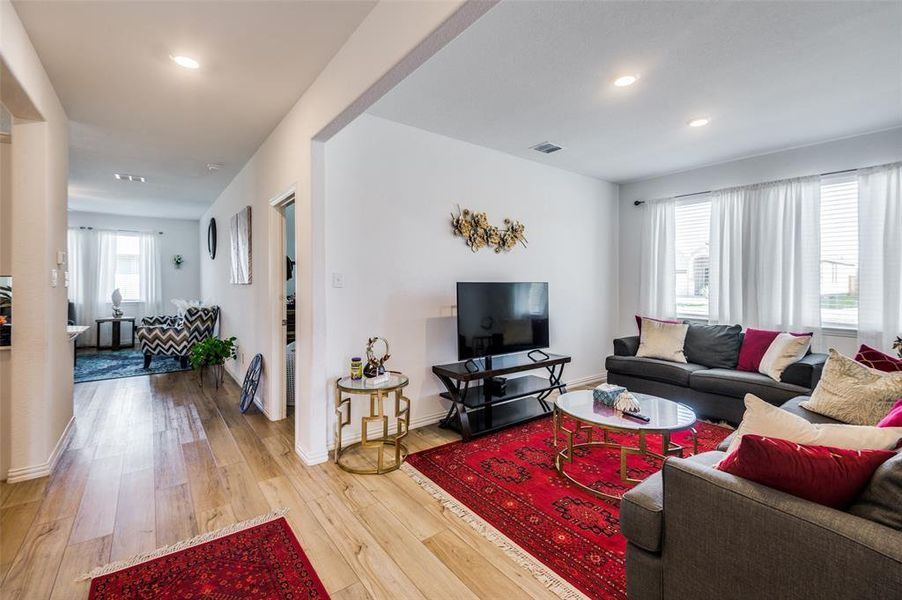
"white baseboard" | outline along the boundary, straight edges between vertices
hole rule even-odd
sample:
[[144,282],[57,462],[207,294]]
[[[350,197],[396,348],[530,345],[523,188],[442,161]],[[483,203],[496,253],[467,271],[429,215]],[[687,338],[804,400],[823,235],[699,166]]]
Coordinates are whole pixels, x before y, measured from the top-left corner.
[[308,453],[296,443],[295,448],[295,452],[308,467],[327,462],[329,458],[328,450],[315,453]]
[[47,461],[41,464],[13,469],[9,469],[6,480],[9,484],[47,476],[51,474],[67,445],[69,436],[71,432],[75,419],[74,415],[68,423],[51,454]]
[[568,381],[566,383],[568,387],[576,387],[594,384],[598,384],[606,382],[607,376],[606,372],[596,374]]

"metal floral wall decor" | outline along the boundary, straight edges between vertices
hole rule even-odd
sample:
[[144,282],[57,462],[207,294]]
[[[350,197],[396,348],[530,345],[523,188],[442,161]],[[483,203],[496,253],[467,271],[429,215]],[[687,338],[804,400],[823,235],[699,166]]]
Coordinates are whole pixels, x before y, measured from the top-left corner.
[[518,221],[505,218],[503,228],[489,224],[486,212],[475,212],[468,209],[458,209],[457,215],[451,214],[451,222],[454,235],[462,237],[468,246],[474,253],[485,247],[492,248],[497,253],[510,251],[519,243],[526,247],[525,226]]

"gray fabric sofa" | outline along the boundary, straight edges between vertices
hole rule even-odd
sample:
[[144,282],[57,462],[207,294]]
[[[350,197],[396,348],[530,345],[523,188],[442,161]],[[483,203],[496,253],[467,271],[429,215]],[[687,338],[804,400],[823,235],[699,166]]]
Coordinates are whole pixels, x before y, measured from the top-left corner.
[[631,391],[655,395],[687,404],[701,417],[735,423],[740,422],[745,409],[743,400],[746,393],[751,393],[777,406],[797,396],[810,394],[819,381],[826,358],[825,354],[811,353],[801,360],[787,368],[778,382],[763,374],[723,368],[709,368],[700,364],[680,363],[637,357],[639,336],[614,339],[614,355],[606,358],[607,382],[625,387]]
[[[807,600],[817,598],[886,600],[902,598],[902,530],[857,515],[856,506],[845,512],[822,506],[712,468],[723,456],[728,440],[718,450],[683,459],[674,458],[665,461],[663,469],[625,494],[621,506],[621,526],[627,541],[627,593],[630,600],[651,600],[705,598]],[[799,407],[800,397],[785,404],[784,408],[813,422],[836,422]],[[879,489],[891,507],[898,499],[899,489]],[[880,468],[902,470],[902,453]],[[902,525],[902,513],[896,523]]]

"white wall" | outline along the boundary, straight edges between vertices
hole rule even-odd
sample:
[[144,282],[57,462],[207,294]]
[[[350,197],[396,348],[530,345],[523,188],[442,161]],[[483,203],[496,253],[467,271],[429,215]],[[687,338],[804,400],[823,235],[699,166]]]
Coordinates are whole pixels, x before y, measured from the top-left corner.
[[[452,1],[440,2],[379,2],[331,61],[201,219],[202,239],[210,216],[216,218],[220,230],[221,250],[214,262],[202,257],[202,296],[222,306],[222,336],[236,335],[241,349],[239,364],[226,365],[231,375],[241,378],[251,357],[259,351],[264,357],[264,380],[260,389],[265,411],[280,418],[283,385],[276,365],[283,360],[280,302],[283,282],[275,279],[285,258],[280,249],[270,252],[268,240],[281,237],[281,221],[273,217],[270,200],[289,189],[295,189],[297,252],[297,301],[296,425],[295,448],[307,464],[325,461],[327,424],[332,396],[325,372],[323,350],[325,345],[324,194],[322,187],[322,143],[489,9],[493,3]],[[252,206],[253,284],[238,286],[228,284],[228,218],[243,206]]]
[[[632,205],[635,200],[649,200],[729,187],[877,165],[902,160],[902,128],[901,128],[743,159],[623,185],[620,190],[620,314],[617,333],[621,335],[635,335],[634,315],[638,306],[639,290],[640,233],[643,209]],[[824,336],[824,345],[835,347],[840,351],[853,354],[858,347],[853,337]]]
[[[161,270],[162,306],[163,312],[167,314],[175,314],[175,309],[170,300],[174,298],[191,299],[200,299],[200,272],[201,246],[198,220],[166,219],[147,217],[133,217],[120,215],[69,211],[69,227],[91,226],[97,229],[164,232],[157,236],[161,257]],[[175,268],[172,259],[175,254],[181,254],[184,260],[180,268]],[[136,316],[130,312],[134,309],[126,304],[122,306],[128,316]],[[203,239],[204,253],[206,250],[206,230],[204,226]]]
[[13,344],[9,359],[9,421],[2,424],[0,442],[9,444],[9,481],[46,476],[57,457],[73,414],[72,393],[72,356],[66,333],[66,288],[62,285],[50,286],[50,270],[66,268],[57,264],[57,252],[66,250],[66,213],[68,166],[68,124],[65,112],[15,10],[7,0],[0,2],[0,54],[4,63],[0,98],[13,117],[11,158],[10,265],[14,288],[14,321]]
[[[364,114],[326,144],[326,275],[343,274],[343,288],[327,287],[327,368],[330,379],[348,374],[350,357],[363,355],[368,336],[384,336],[391,344],[390,369],[404,371],[412,381],[405,394],[412,400],[412,423],[436,422],[449,405],[437,396],[441,387],[430,366],[457,360],[455,304],[456,281],[549,281],[551,349],[574,357],[564,372],[566,382],[602,377],[605,355],[610,354],[617,312],[617,186]],[[506,216],[524,222],[529,245],[500,255],[486,249],[475,254],[451,232],[450,215],[459,206],[487,212],[491,222],[501,224]]]

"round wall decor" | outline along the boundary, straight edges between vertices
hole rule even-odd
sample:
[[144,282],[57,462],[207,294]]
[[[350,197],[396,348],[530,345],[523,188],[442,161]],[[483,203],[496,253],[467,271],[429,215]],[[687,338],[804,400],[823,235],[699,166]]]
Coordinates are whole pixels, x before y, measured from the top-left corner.
[[262,371],[263,361],[263,355],[258,353],[253,358],[246,374],[242,387],[239,406],[241,413],[245,413],[253,402],[259,383]]
[[211,259],[215,259],[217,246],[217,231],[215,218],[211,218],[208,225],[207,237],[208,251]]

